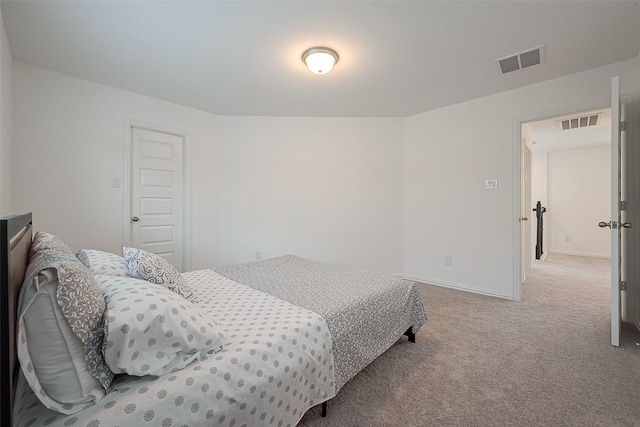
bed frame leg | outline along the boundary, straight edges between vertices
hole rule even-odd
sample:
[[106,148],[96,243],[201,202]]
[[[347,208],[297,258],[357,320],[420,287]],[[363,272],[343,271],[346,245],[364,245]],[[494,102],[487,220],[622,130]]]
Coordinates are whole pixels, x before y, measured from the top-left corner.
[[403,334],[406,335],[408,337],[408,341],[414,343],[416,342],[415,333],[411,332],[411,328],[410,328]]
[[322,417],[326,417],[327,415],[327,403],[326,401],[322,403],[321,414]]

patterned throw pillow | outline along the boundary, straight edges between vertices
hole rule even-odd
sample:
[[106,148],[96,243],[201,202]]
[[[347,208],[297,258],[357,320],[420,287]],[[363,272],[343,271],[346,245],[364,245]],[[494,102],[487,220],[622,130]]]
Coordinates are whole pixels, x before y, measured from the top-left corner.
[[72,250],[69,247],[61,238],[52,234],[41,231],[36,232],[32,241],[31,251],[32,253],[39,252],[45,250],[53,250],[57,252],[61,252],[69,254],[73,254]]
[[128,276],[134,278],[144,280],[151,283],[161,284],[189,301],[193,303],[199,303],[192,290],[179,272],[162,257],[140,249],[124,247],[123,252],[127,267]]
[[123,277],[127,275],[127,267],[125,259],[122,256],[98,250],[88,249],[82,249],[76,253],[76,256],[82,263],[86,267],[95,275],[107,275]]
[[106,362],[113,372],[138,376],[151,375],[160,375],[182,369],[195,360],[202,360],[222,349],[223,339],[222,328],[215,323],[206,312],[163,286],[158,286],[134,278],[107,276],[96,276],[96,280],[104,295],[107,303],[106,324],[106,333],[103,350]]

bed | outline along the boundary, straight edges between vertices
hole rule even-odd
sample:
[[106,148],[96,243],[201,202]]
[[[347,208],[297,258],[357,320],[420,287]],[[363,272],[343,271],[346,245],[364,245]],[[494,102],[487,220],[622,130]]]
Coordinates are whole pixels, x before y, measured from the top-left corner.
[[[187,301],[175,290],[140,280],[132,287],[130,278],[107,271],[88,270],[107,303],[103,323],[97,322],[83,346],[88,368],[94,359],[109,359],[114,373],[108,386],[77,404],[57,406],[42,398],[43,390],[34,385],[32,365],[26,350],[24,312],[30,308],[24,296],[33,282],[34,249],[31,213],[1,218],[2,258],[0,266],[2,289],[0,310],[2,338],[0,424],[18,426],[124,426],[129,425],[198,426],[202,425],[249,426],[257,425],[294,426],[310,407],[327,403],[349,379],[404,335],[415,341],[415,333],[427,318],[414,283],[392,278],[388,284],[381,276],[362,270],[339,267],[291,256],[211,270],[200,270],[180,275],[193,293]],[[157,363],[167,348],[157,347],[166,335],[177,341],[173,331],[195,329],[185,337],[183,352],[164,365]],[[103,331],[102,354],[86,353],[96,331]],[[75,314],[60,302],[65,316]],[[21,367],[18,362],[18,352],[28,362]],[[208,347],[199,347],[190,340],[197,342],[207,340]],[[153,348],[154,358],[139,346]],[[345,293],[346,283],[358,291]],[[126,329],[128,342],[118,335]],[[153,335],[160,322],[165,329]],[[133,322],[128,317],[129,313],[138,315]],[[104,377],[93,375],[97,380],[100,386]],[[181,324],[168,330],[166,324]],[[156,314],[170,308],[172,313]],[[130,334],[139,326],[138,336]],[[155,304],[156,296],[165,302]]]
[[319,314],[326,320],[333,339],[336,371],[336,392],[371,362],[385,351],[404,334],[410,341],[415,342],[415,332],[426,320],[426,314],[418,290],[413,282],[400,279],[393,279],[386,275],[363,269],[324,263],[292,255],[288,255],[259,261],[217,268],[216,272],[239,283],[252,287]]

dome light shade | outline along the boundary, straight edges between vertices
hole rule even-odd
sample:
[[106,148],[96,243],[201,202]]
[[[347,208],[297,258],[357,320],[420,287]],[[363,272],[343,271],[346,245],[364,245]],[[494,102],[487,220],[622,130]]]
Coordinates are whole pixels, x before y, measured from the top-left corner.
[[325,74],[329,72],[338,61],[339,57],[335,50],[325,47],[313,47],[305,51],[302,56],[302,60],[306,64],[310,71],[316,74]]

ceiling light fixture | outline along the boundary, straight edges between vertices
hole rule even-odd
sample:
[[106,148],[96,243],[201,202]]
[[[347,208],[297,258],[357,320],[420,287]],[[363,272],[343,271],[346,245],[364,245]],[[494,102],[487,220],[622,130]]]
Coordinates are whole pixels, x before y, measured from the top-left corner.
[[314,47],[308,49],[303,53],[302,58],[303,62],[306,64],[310,71],[316,74],[325,74],[329,72],[338,61],[339,57],[335,50],[325,47]]

